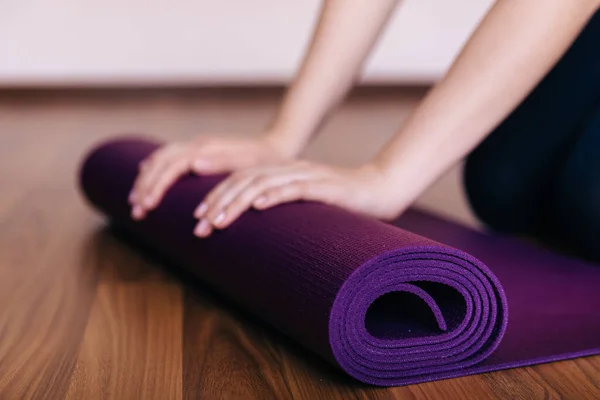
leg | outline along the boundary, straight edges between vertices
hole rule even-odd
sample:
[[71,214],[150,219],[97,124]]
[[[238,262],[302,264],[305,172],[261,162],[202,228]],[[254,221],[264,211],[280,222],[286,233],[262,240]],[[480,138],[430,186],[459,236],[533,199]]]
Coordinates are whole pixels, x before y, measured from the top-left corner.
[[585,257],[600,260],[600,104],[586,126],[573,151],[568,158],[563,169],[560,173],[552,192],[550,205],[546,219],[552,223],[551,228],[553,237],[565,244],[576,253]]
[[464,178],[468,198],[476,214],[488,225],[497,230],[519,233],[532,233],[539,223],[542,215],[541,210],[551,185],[577,140],[577,134],[581,129],[581,122],[587,120],[600,97],[600,47],[598,43],[600,36],[600,11],[592,19],[569,50],[539,85],[509,117],[479,145],[467,159],[464,172]]

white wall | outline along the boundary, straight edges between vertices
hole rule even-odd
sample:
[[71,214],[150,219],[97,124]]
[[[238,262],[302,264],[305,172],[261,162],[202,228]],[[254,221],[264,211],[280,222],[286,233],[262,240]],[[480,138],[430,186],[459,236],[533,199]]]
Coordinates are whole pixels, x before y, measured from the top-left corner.
[[[285,83],[293,73],[308,37],[319,6],[319,0],[8,0],[0,2],[0,86],[136,84],[226,84]],[[367,66],[365,81],[384,83],[429,82],[438,78],[445,70],[493,0],[406,0],[399,8],[384,37]]]

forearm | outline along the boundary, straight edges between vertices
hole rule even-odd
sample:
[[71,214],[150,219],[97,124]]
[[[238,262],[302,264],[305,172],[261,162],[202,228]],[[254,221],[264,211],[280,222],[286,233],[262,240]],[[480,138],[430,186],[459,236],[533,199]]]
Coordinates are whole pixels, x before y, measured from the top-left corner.
[[379,0],[375,1],[353,0],[329,0],[324,2],[316,29],[303,62],[294,81],[286,93],[281,106],[269,130],[275,141],[288,152],[294,154],[300,152],[331,111],[344,96],[360,71],[362,65],[381,32],[393,10],[398,0]]
[[445,78],[432,89],[401,130],[375,160],[375,164],[384,171],[392,187],[390,195],[399,199],[398,210],[402,210],[442,173],[468,153],[496,127],[528,94],[566,51],[598,7],[598,1],[552,0],[504,1],[500,0],[489,12],[464,48]]

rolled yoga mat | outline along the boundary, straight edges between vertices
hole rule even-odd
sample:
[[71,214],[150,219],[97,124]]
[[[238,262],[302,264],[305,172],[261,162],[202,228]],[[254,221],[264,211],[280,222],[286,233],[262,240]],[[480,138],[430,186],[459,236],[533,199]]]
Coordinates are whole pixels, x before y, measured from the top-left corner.
[[193,217],[193,209],[222,177],[185,176],[174,185],[160,206],[141,222],[132,222],[127,198],[138,171],[138,164],[158,147],[159,143],[137,138],[123,138],[107,142],[94,149],[85,160],[80,174],[82,188],[89,201],[117,225],[138,241],[155,250],[160,256],[189,271],[211,287],[358,380],[374,385],[395,386],[454,377],[600,353],[600,267],[529,246],[510,239],[482,234],[418,211],[408,211],[394,226],[333,207],[310,202],[286,204],[264,211],[249,211],[227,229],[215,232],[209,239],[199,239],[192,235],[196,221]]

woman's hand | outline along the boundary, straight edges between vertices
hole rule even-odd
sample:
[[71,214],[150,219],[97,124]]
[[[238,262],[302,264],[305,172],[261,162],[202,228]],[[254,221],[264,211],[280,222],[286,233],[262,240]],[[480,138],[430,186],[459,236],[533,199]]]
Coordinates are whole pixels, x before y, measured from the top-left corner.
[[382,170],[371,164],[355,169],[340,168],[303,161],[290,161],[268,166],[262,166],[240,170],[232,174],[213,189],[195,211],[195,217],[200,220],[193,233],[198,237],[208,237],[213,230],[226,228],[244,212],[251,208],[262,210],[284,203],[300,200],[315,201],[338,206],[352,211],[382,219],[390,219],[396,216],[396,203],[386,195],[386,189],[389,185]]
[[291,158],[292,154],[280,143],[275,135],[266,135],[256,138],[233,138],[201,137],[190,142],[169,144],[157,150],[140,164],[140,171],[129,197],[129,201],[132,207],[132,217],[137,220],[144,218],[148,212],[158,206],[168,189],[182,176],[190,172],[198,174],[217,174],[267,163],[277,162]]

